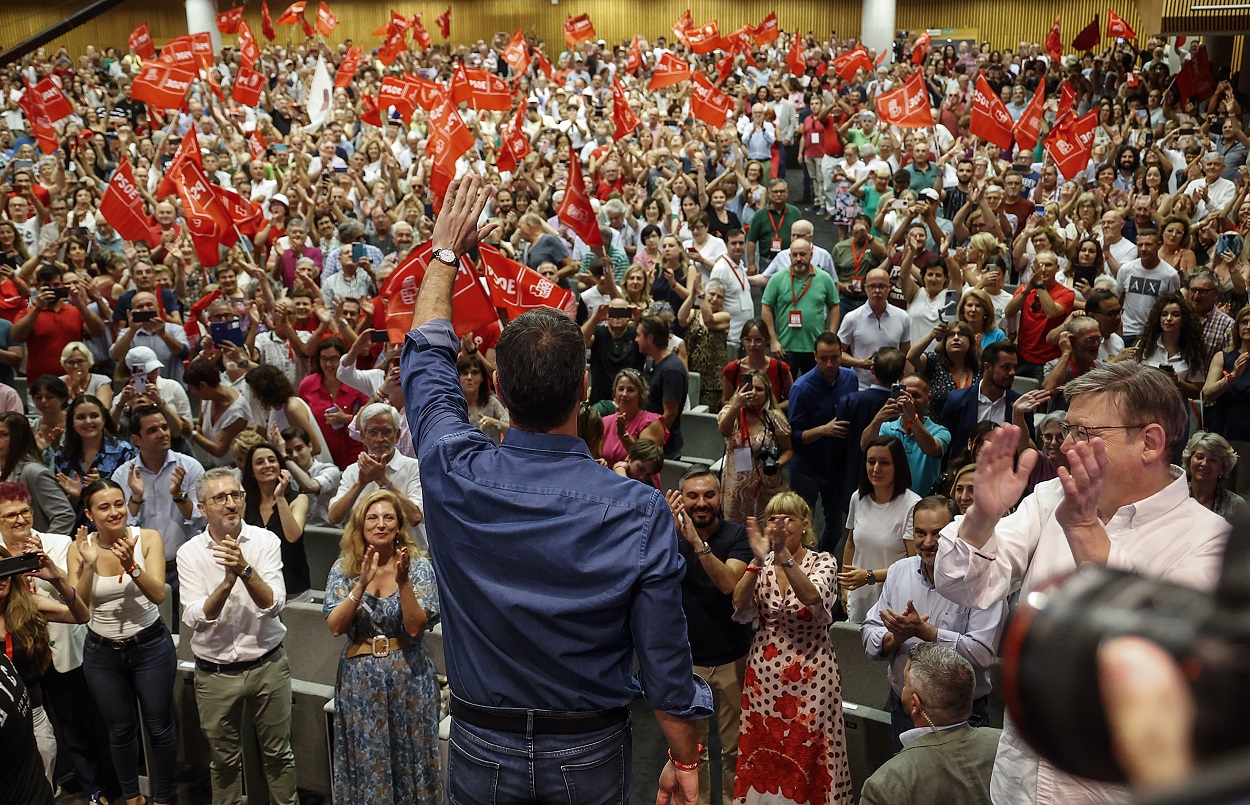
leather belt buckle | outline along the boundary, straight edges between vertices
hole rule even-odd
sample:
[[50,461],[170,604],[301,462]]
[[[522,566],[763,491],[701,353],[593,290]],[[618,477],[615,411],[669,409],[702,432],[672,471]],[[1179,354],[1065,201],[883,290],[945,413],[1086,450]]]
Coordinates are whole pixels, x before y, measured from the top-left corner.
[[390,652],[390,643],[389,638],[383,635],[373,636],[371,640],[370,652],[372,656],[378,658],[385,658],[389,656]]
[[112,639],[110,643],[111,648],[116,651],[122,651],[126,649],[129,641],[125,639]]

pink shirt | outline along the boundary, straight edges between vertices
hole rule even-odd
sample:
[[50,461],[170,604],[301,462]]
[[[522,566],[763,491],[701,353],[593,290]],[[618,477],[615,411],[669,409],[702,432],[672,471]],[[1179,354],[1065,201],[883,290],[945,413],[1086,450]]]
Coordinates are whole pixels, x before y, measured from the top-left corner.
[[[618,437],[616,422],[619,414],[614,413],[604,418],[603,422],[605,431],[602,453],[602,457],[610,467],[627,458],[627,451]],[[636,440],[643,430],[653,422],[662,418],[659,414],[647,411],[641,411],[626,427],[626,432]],[[659,475],[654,475],[652,484],[658,489],[661,483]],[[665,441],[670,434],[665,427]]]

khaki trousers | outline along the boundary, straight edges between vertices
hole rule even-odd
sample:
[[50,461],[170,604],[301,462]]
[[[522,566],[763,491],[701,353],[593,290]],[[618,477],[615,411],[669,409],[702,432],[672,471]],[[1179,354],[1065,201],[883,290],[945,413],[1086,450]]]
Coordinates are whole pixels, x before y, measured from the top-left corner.
[[247,671],[210,673],[197,669],[194,677],[196,698],[202,730],[208,740],[211,756],[210,768],[214,805],[243,805],[241,741],[240,731],[245,703],[250,705],[253,725],[256,731],[271,802],[275,805],[298,805],[294,760],[290,739],[292,700],[290,670],[285,650],[280,648],[277,653],[258,667]]
[[[733,791],[739,739],[741,703],[743,692],[743,682],[747,660],[745,656],[736,661],[717,666],[693,666],[694,673],[706,681],[711,688],[714,700],[714,715],[717,725],[720,742],[721,790],[721,803],[729,805],[733,802]],[[709,719],[702,719],[695,722],[699,741],[703,746],[700,757],[699,778],[699,805],[711,805],[710,768],[708,751]]]

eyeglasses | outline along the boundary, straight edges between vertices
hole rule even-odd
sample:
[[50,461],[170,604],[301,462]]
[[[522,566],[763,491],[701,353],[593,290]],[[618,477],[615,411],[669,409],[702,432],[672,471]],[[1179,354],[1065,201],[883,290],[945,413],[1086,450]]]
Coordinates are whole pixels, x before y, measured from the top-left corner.
[[0,515],[0,519],[8,523],[15,523],[20,519],[31,520],[33,517],[31,508],[24,509],[9,513],[4,515]]
[[207,498],[206,502],[210,503],[215,506],[224,506],[229,499],[237,504],[242,503],[246,497],[246,492],[243,490],[237,490],[232,492],[224,492]]
[[1146,427],[1148,423],[1118,426],[1090,426],[1064,422],[1059,425],[1064,440],[1071,438],[1077,442],[1088,442],[1093,434],[1097,436],[1097,432],[1107,430],[1128,430]]

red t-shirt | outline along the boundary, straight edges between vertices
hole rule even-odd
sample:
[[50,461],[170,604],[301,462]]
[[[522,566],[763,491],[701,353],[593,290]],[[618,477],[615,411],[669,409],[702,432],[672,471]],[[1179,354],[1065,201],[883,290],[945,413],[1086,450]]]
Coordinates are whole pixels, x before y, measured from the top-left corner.
[[1061,305],[1063,309],[1058,316],[1050,318],[1045,317],[1035,287],[1022,287],[1016,290],[1016,295],[1027,294],[1021,310],[1017,343],[1019,360],[1039,365],[1060,356],[1060,347],[1045,342],[1047,333],[1064,322],[1074,306],[1075,295],[1073,291],[1060,283],[1056,282],[1047,289],[1053,300]]
[[53,374],[59,377],[64,372],[59,360],[63,348],[72,341],[79,341],[83,339],[83,318],[81,312],[75,307],[63,302],[59,310],[43,310],[38,314],[33,328],[27,340],[28,345],[38,345],[37,348],[28,348],[27,367],[27,376],[33,380],[43,374]]

